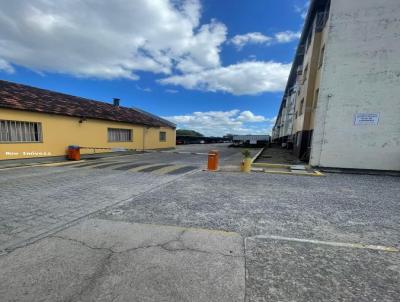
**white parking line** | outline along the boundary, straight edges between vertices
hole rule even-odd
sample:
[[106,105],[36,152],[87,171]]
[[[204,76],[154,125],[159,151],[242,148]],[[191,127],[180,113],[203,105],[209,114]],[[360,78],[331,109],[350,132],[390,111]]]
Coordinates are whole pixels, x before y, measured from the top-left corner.
[[379,245],[373,245],[357,243],[349,243],[329,241],[324,241],[309,239],[296,238],[286,237],[271,235],[256,235],[256,236],[245,238],[248,239],[264,239],[268,240],[268,239],[284,241],[294,242],[307,243],[319,245],[325,245],[337,247],[341,247],[361,249],[365,249],[382,251],[389,252],[400,252],[400,249],[394,247],[390,247]]
[[185,154],[200,155],[208,155],[208,153],[195,152],[183,151],[161,151],[159,152],[166,153],[182,154]]

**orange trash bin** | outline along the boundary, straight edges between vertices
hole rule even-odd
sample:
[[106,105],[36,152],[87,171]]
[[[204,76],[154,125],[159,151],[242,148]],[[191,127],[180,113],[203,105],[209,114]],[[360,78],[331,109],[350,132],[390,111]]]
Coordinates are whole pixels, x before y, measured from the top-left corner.
[[208,154],[208,170],[210,171],[214,171],[218,170],[219,154],[220,153],[216,150],[210,150]]
[[80,160],[80,148],[79,146],[75,146],[71,145],[72,146],[68,146],[67,155],[67,156],[69,160],[73,160],[77,161]]

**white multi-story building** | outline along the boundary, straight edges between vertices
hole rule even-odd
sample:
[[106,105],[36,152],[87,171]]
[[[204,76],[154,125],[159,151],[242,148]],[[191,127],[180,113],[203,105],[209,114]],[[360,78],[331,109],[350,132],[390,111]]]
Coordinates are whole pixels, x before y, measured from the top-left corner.
[[[358,169],[386,170],[400,170],[400,0],[364,0],[360,1],[338,0],[312,0],[306,21],[275,127],[273,137],[274,141],[289,141],[288,137],[293,137],[293,145],[295,154],[308,161],[313,166]],[[294,111],[291,134],[285,130],[277,132],[278,126],[288,129],[290,121],[287,106],[290,93],[295,85],[299,85],[294,98]]]

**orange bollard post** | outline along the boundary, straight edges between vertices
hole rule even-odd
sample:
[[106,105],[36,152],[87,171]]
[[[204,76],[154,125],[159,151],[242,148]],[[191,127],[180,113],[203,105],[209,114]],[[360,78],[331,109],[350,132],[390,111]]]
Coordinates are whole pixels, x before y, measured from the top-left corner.
[[214,171],[218,170],[219,154],[220,153],[216,150],[210,150],[208,154],[208,170],[210,171]]

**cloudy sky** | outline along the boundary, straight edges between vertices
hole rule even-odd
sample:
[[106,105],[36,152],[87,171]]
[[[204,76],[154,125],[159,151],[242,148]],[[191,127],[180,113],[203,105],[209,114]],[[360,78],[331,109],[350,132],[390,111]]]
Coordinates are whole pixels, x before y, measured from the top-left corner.
[[114,97],[121,97],[123,106],[138,107],[169,119],[182,128],[197,130],[207,135],[222,135],[226,133],[251,134],[263,134],[269,132],[274,122],[306,12],[307,0],[83,0],[41,0],[19,1],[0,0],[0,79],[12,81],[108,102]]

